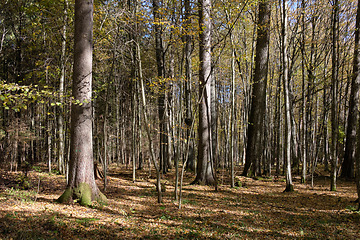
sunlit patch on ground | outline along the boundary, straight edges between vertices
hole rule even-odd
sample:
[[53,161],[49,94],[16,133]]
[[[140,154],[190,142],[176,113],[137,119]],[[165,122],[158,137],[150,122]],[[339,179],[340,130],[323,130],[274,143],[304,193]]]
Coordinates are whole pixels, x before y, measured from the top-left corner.
[[[112,165],[106,193],[109,200],[108,206],[96,204],[88,209],[75,204],[69,205],[58,204],[54,202],[61,194],[66,184],[63,176],[48,173],[39,170],[30,172],[28,180],[31,188],[21,191],[17,180],[22,173],[11,173],[0,172],[0,239],[164,239],[288,239],[299,238],[334,239],[357,239],[360,235],[360,213],[354,211],[355,203],[350,202],[356,199],[355,185],[351,182],[338,181],[338,192],[329,192],[329,179],[325,177],[316,177],[314,187],[298,183],[300,179],[295,179],[295,193],[283,193],[285,185],[281,178],[270,178],[256,179],[241,177],[236,178],[243,183],[241,187],[232,188],[228,186],[229,179],[224,178],[217,193],[213,187],[188,185],[193,179],[192,173],[186,173],[185,182],[183,190],[182,209],[178,210],[178,204],[174,199],[174,171],[163,176],[166,187],[163,204],[157,204],[154,174],[150,178],[148,170],[137,172],[137,181],[133,184],[131,170]],[[103,183],[98,179],[98,186],[103,190]],[[225,176],[230,175],[225,172],[220,172]]]

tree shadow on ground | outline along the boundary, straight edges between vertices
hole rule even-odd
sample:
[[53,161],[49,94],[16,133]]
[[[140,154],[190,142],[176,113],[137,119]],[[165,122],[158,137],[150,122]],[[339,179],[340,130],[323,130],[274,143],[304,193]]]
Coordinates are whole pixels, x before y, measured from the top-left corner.
[[[149,239],[302,239],[334,239],[338,238],[349,239],[356,239],[360,234],[360,214],[347,210],[351,197],[345,194],[349,186],[339,184],[339,192],[335,193],[328,191],[311,191],[305,186],[299,186],[297,191],[290,193],[282,193],[284,183],[245,179],[248,187],[230,188],[221,184],[219,192],[213,191],[211,187],[191,185],[187,185],[192,179],[191,174],[186,178],[183,193],[182,209],[179,210],[173,196],[173,175],[169,174],[164,177],[168,189],[164,195],[164,201],[161,205],[156,202],[156,190],[152,179],[145,178],[148,172],[138,172],[138,181],[133,183],[128,171],[123,170],[124,174],[110,174],[108,187],[105,193],[109,199],[109,205],[95,205],[90,208],[81,207],[75,204],[70,206],[54,203],[57,192],[50,196],[45,192],[39,195],[36,202],[26,202],[10,199],[6,192],[0,192],[0,218],[0,238],[9,239]],[[54,177],[53,175],[43,181],[49,184]],[[25,206],[32,210],[22,210]]]

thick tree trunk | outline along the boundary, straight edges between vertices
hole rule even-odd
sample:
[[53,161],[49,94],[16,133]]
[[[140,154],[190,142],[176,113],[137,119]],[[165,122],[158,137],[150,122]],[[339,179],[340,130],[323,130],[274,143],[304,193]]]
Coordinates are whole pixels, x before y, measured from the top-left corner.
[[[359,92],[360,70],[360,0],[358,0],[357,14],[356,19],[355,41],[354,59],[353,72],[353,84],[351,92],[354,88],[354,96],[350,97],[355,99],[357,104],[358,104]],[[360,209],[360,128],[357,128],[357,145],[355,162],[356,162],[355,166],[356,178],[356,182],[358,198],[358,212]],[[354,83],[355,83],[356,87],[354,87]],[[357,112],[357,107],[356,110]],[[359,122],[359,117],[358,120]]]
[[248,128],[248,135],[246,151],[246,160],[244,170],[242,175],[246,176],[252,164],[253,168],[252,175],[259,175],[259,163],[262,156],[263,148],[262,136],[263,130],[263,123],[265,114],[266,98],[266,83],[268,68],[268,60],[269,52],[268,50],[270,34],[270,21],[271,5],[268,0],[261,0],[259,3],[259,17],[257,25],[257,38],[256,43],[255,66],[252,88],[252,98]]
[[212,81],[211,66],[211,18],[210,14],[211,8],[211,0],[199,0],[199,22],[201,31],[200,32],[200,54],[199,56],[200,60],[199,81],[199,95],[200,99],[199,104],[199,123],[198,132],[199,136],[198,151],[198,155],[197,174],[193,184],[203,184],[212,185],[216,184],[214,170],[214,160],[212,152],[212,139],[211,135],[212,131],[211,126],[212,121],[211,120],[212,115],[211,112],[211,85]]
[[75,0],[75,34],[74,57],[73,88],[72,86],[74,100],[72,107],[71,134],[70,151],[69,182],[65,191],[58,200],[58,202],[71,202],[77,200],[82,205],[90,205],[93,200],[102,201],[106,201],[106,197],[100,192],[95,182],[94,173],[93,151],[92,132],[92,48],[93,7],[93,1],[89,0]]
[[356,137],[358,118],[359,101],[360,83],[360,77],[359,73],[360,69],[360,55],[359,51],[360,45],[360,10],[358,5],[356,20],[355,35],[354,62],[353,63],[353,72],[351,86],[350,101],[348,115],[345,151],[344,160],[342,166],[342,170],[341,177],[349,178],[353,178],[354,176],[355,151],[356,147]]

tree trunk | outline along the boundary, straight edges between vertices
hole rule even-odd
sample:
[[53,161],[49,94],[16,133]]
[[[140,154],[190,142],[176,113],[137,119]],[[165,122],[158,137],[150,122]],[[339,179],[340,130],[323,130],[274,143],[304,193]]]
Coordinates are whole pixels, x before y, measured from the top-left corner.
[[[192,120],[192,114],[191,93],[192,89],[191,85],[192,79],[191,65],[192,65],[191,61],[192,45],[192,38],[190,34],[191,28],[191,11],[190,0],[184,0],[185,14],[184,13],[186,34],[184,38],[185,38],[185,46],[184,50],[185,58],[185,90],[184,88],[185,96],[185,100],[186,116],[185,123],[190,127]],[[187,162],[186,168],[193,171],[195,170],[195,163],[194,154],[193,139],[189,138],[190,134],[190,128],[188,127],[186,131],[186,139],[189,139],[190,143],[189,148],[189,156],[187,156],[188,161]]]
[[72,105],[71,120],[70,164],[69,169],[69,181],[65,191],[57,201],[69,203],[73,201],[78,201],[82,205],[90,205],[93,200],[102,201],[106,201],[106,197],[100,192],[95,182],[94,173],[93,151],[92,132],[92,48],[93,7],[93,1],[89,0],[75,0],[75,22],[74,53],[73,86],[72,86],[74,101]]
[[167,173],[168,143],[168,139],[165,118],[165,114],[166,106],[165,108],[166,100],[166,96],[165,85],[162,80],[165,76],[164,54],[164,50],[162,36],[161,14],[160,9],[160,0],[153,0],[153,9],[155,37],[156,58],[157,64],[157,72],[159,84],[158,109],[159,122],[160,154],[160,168],[162,169],[163,173]]
[[285,153],[286,175],[286,187],[285,191],[290,192],[294,190],[292,182],[291,171],[291,115],[289,91],[289,75],[288,70],[287,47],[287,7],[287,0],[283,0],[282,3],[282,43],[281,45],[282,49],[282,59],[283,67],[282,65],[283,71],[282,75],[283,79],[283,89],[284,93],[285,111],[285,149],[286,155]]
[[302,99],[303,97],[302,106],[302,122],[301,120],[302,126],[302,135],[301,133],[302,139],[302,145],[301,143],[302,149],[302,170],[301,183],[306,183],[306,176],[307,170],[306,166],[307,162],[307,158],[306,137],[306,132],[307,134],[306,128],[307,124],[306,123],[306,96],[305,91],[306,93],[305,72],[305,0],[302,0],[302,6],[301,4],[302,12],[301,20],[302,22],[301,45],[301,52],[302,60],[301,58],[302,79]]
[[333,10],[332,31],[332,70],[331,93],[332,97],[331,108],[331,130],[332,134],[331,149],[331,182],[330,191],[336,191],[337,166],[338,162],[337,155],[337,143],[338,135],[337,100],[338,64],[337,48],[338,34],[339,2],[338,0],[334,0]]
[[270,34],[270,21],[271,5],[268,0],[261,0],[259,3],[259,17],[257,25],[257,38],[256,43],[255,66],[252,89],[251,105],[248,128],[248,135],[246,151],[246,159],[244,169],[242,175],[246,176],[252,164],[253,170],[252,175],[258,175],[259,168],[258,164],[262,156],[263,148],[262,140],[263,124],[265,114],[266,98],[266,83],[268,68],[268,62],[269,52],[268,50]]
[[[350,97],[356,99],[356,103],[358,104],[359,92],[360,70],[360,16],[360,0],[358,0],[357,12],[356,19],[355,41],[354,59],[353,66],[353,83],[355,82],[356,87],[352,86],[351,92],[355,87],[354,92],[354,96]],[[358,212],[360,209],[360,128],[357,128],[357,141],[356,164],[355,163],[356,169],[356,182],[358,198]],[[357,109],[356,107],[356,113],[357,111],[358,107]],[[358,120],[359,122],[359,117]]]
[[350,102],[349,105],[347,125],[346,140],[344,160],[342,166],[342,170],[341,177],[350,178],[354,178],[355,149],[356,151],[356,137],[358,118],[359,101],[360,83],[360,77],[359,73],[360,65],[360,55],[359,51],[360,45],[360,10],[358,5],[356,20],[355,35],[354,57],[353,68],[353,72],[351,84]]
[[235,93],[236,89],[235,82],[235,62],[234,64],[235,58],[232,35],[231,34],[230,40],[231,39],[232,46],[232,50],[231,71],[231,103],[230,124],[230,146],[231,176],[231,187],[235,187],[235,165],[235,157],[234,140],[235,134],[234,121],[236,121],[235,116]]
[[198,155],[197,174],[193,184],[203,184],[212,185],[216,184],[214,172],[214,161],[212,153],[212,139],[211,135],[212,131],[211,126],[212,121],[211,120],[212,115],[211,112],[211,85],[212,81],[211,64],[211,18],[210,14],[211,8],[211,0],[199,0],[199,23],[201,31],[200,32],[200,53],[199,57],[200,61],[199,78],[199,123],[198,132],[199,136],[198,149]]
[[59,139],[58,160],[58,166],[60,173],[64,174],[66,169],[65,165],[64,156],[65,156],[64,152],[65,148],[64,133],[64,96],[65,82],[65,78],[66,70],[65,72],[66,62],[66,44],[67,22],[67,10],[68,4],[67,0],[64,0],[64,15],[63,26],[62,37],[61,62],[61,74],[59,88],[59,101],[60,101],[58,121],[58,135]]

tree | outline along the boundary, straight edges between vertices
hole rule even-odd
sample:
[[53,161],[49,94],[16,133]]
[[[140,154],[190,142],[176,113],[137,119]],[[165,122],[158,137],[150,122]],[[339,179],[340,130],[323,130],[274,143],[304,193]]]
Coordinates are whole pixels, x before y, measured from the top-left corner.
[[199,123],[198,132],[199,136],[198,145],[198,153],[197,174],[193,184],[203,184],[212,185],[216,183],[214,172],[214,160],[212,152],[211,122],[211,85],[212,81],[211,60],[211,18],[210,14],[211,8],[211,0],[199,0],[199,23],[201,31],[200,32],[200,46],[199,57],[200,61],[199,78]]
[[356,17],[355,36],[355,43],[354,54],[353,71],[351,85],[351,89],[349,103],[348,115],[347,126],[346,139],[344,160],[342,164],[342,170],[341,177],[350,178],[354,178],[354,166],[355,160],[356,140],[357,124],[358,120],[359,98],[360,85],[359,66],[360,62],[359,55],[359,44],[360,39],[359,34],[360,23],[360,19],[359,6],[358,8]]
[[[184,38],[185,42],[184,50],[185,60],[185,78],[186,78],[184,90],[185,94],[185,102],[186,120],[188,123],[188,125],[191,125],[192,116],[191,95],[191,90],[192,74],[191,69],[192,61],[191,63],[192,43],[192,36],[190,35],[191,27],[191,13],[192,13],[191,9],[190,0],[184,0],[184,10],[185,8],[184,14],[185,34]],[[186,138],[190,140],[189,147],[189,152],[187,168],[194,171],[195,169],[194,149],[193,145],[193,141],[190,137],[190,128],[187,128],[186,133]]]
[[69,179],[67,187],[64,193],[59,197],[58,202],[64,203],[78,200],[81,205],[90,205],[93,200],[106,201],[106,197],[100,192],[95,182],[94,173],[92,130],[92,65],[93,11],[93,0],[75,0],[75,27],[74,50],[74,59],[73,82],[72,88],[73,92],[73,99],[71,117],[71,131],[70,152]]
[[[355,44],[354,51],[353,72],[353,76],[352,83],[356,85],[357,86],[352,85],[351,93],[355,95],[350,98],[354,98],[355,102],[358,103],[359,97],[359,93],[360,71],[360,0],[358,0],[355,31]],[[357,128],[357,138],[356,161],[356,182],[359,205],[358,206],[358,212],[360,209],[360,128]],[[356,110],[356,114],[358,115],[357,111],[357,107]],[[355,87],[354,92],[353,91],[353,87],[354,89]],[[349,110],[349,115],[350,113],[350,108]]]
[[332,17],[332,66],[331,89],[331,94],[332,98],[331,107],[331,133],[332,131],[331,138],[332,136],[331,145],[331,182],[330,191],[336,191],[337,166],[338,162],[337,150],[338,134],[338,124],[337,99],[338,77],[338,56],[337,52],[338,48],[338,32],[339,10],[339,0],[334,0],[333,4]]
[[284,96],[285,108],[285,149],[286,155],[285,153],[286,175],[286,187],[285,192],[289,192],[293,191],[293,187],[291,173],[291,116],[291,112],[290,105],[291,107],[290,98],[290,92],[289,87],[290,83],[289,74],[287,50],[287,13],[288,9],[287,4],[287,0],[283,0],[281,8],[282,10],[282,33],[281,39],[282,55],[281,53],[282,61],[282,75]]
[[165,76],[165,65],[164,58],[165,54],[164,49],[162,35],[161,10],[161,1],[157,0],[153,0],[154,29],[155,33],[155,38],[156,58],[158,79],[160,84],[158,100],[158,110],[159,122],[160,135],[159,133],[160,139],[160,167],[165,174],[168,169],[168,159],[169,155],[168,148],[168,136],[166,126],[166,116],[165,112],[166,108],[165,106],[166,102],[166,97],[165,84],[163,80]]
[[253,82],[252,87],[251,107],[250,111],[248,127],[248,135],[246,151],[246,161],[242,175],[246,176],[251,166],[253,166],[252,175],[259,175],[260,173],[259,163],[261,158],[262,158],[263,146],[262,136],[266,102],[266,84],[268,69],[268,64],[269,48],[268,50],[270,35],[270,18],[271,8],[270,1],[266,0],[261,0],[259,3],[259,13],[257,25],[256,53],[255,58],[255,65]]

